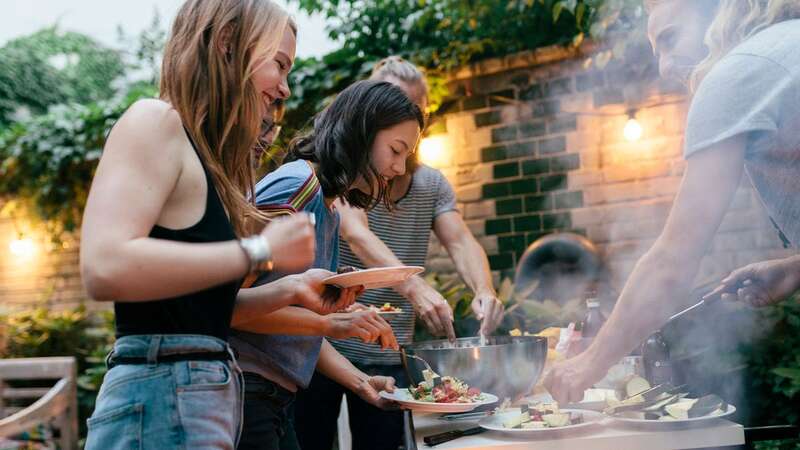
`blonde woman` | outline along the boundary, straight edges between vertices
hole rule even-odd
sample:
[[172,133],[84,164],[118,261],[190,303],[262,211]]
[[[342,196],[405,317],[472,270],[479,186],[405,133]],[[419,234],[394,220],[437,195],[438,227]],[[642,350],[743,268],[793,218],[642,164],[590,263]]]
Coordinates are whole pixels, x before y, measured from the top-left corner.
[[96,300],[115,302],[117,341],[108,359],[109,370],[98,395],[95,411],[88,421],[87,449],[152,448],[235,449],[241,425],[241,375],[227,340],[232,319],[248,318],[296,303],[319,312],[329,312],[319,297],[319,279],[329,273],[310,272],[257,288],[238,290],[242,279],[250,272],[273,269],[291,272],[307,268],[313,260],[315,247],[312,221],[304,215],[273,222],[256,233],[260,214],[248,199],[253,191],[252,159],[263,121],[269,119],[271,103],[290,96],[286,78],[295,54],[295,27],[285,11],[269,0],[187,0],[178,12],[164,54],[160,100],[141,100],[130,107],[111,131],[90,191],[81,234],[81,270],[87,293]]
[[663,324],[670,315],[685,307],[691,283],[738,186],[742,173],[746,173],[785,243],[796,247],[800,242],[800,114],[800,5],[797,0],[648,0],[648,33],[658,59],[662,75],[679,77],[690,84],[693,96],[686,127],[684,153],[688,163],[683,180],[664,229],[650,250],[640,259],[625,286],[611,316],[587,351],[554,367],[545,380],[550,391],[558,401],[577,401],[583,398],[584,390],[603,377],[607,369]]

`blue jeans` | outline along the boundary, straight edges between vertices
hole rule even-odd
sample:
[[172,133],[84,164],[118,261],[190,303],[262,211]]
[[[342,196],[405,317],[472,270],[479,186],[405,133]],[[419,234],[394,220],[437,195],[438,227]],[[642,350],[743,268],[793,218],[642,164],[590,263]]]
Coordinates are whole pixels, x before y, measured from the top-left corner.
[[[144,364],[117,364],[107,372],[97,398],[94,412],[87,422],[89,431],[85,449],[94,450],[138,449],[142,450],[189,449],[235,449],[241,432],[243,395],[241,372],[227,343],[214,337],[197,335],[141,335],[121,337],[115,344],[112,358],[145,358]],[[231,360],[200,360],[169,362],[159,362],[159,357],[172,356],[184,353],[207,353],[230,352]]]

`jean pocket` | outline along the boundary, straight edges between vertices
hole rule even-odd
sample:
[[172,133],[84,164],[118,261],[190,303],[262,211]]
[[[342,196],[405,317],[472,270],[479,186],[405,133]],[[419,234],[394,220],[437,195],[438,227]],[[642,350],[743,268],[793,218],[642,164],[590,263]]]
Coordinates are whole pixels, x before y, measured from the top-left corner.
[[222,361],[187,361],[188,375],[188,384],[181,384],[177,386],[178,390],[222,390],[227,389],[231,382],[232,375],[230,369],[226,363]]
[[101,450],[138,450],[142,448],[143,415],[144,404],[132,404],[109,410],[100,414],[94,415],[87,420],[88,434],[85,449],[90,450],[96,449]]

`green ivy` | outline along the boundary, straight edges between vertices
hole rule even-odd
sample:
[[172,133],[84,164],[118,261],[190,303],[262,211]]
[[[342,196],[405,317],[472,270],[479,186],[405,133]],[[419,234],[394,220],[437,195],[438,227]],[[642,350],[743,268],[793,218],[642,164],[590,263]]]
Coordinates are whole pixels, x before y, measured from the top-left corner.
[[116,51],[105,47],[86,35],[58,30],[55,25],[41,30],[31,35],[12,40],[0,49],[0,129],[12,123],[15,114],[21,108],[34,115],[46,112],[49,106],[61,103],[86,103],[109,98],[115,93],[113,82],[123,74],[125,67],[120,54]]
[[94,171],[110,128],[131,103],[140,98],[155,95],[154,87],[145,86],[132,90],[127,96],[106,102],[52,106],[49,113],[18,123],[0,133],[0,198],[6,202],[4,210],[11,213],[18,212],[38,218],[49,230],[52,237],[57,238],[63,233],[73,231],[78,228]]

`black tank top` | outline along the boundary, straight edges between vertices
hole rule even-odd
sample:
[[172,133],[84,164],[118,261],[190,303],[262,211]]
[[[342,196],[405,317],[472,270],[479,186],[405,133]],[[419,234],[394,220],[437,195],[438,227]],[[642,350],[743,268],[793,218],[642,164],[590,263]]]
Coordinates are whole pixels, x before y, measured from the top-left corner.
[[[228,337],[235,299],[241,284],[241,279],[207,289],[177,297],[143,302],[114,302],[117,337],[144,334],[195,334],[213,336],[224,340]],[[213,180],[201,158],[207,185],[207,194],[205,212],[199,222],[189,228],[174,230],[154,225],[148,237],[168,240],[195,243],[216,242],[236,239],[235,233],[216,190]],[[190,136],[191,145],[197,150]]]

